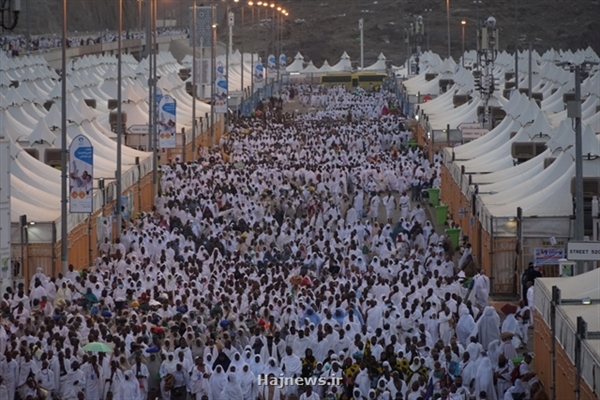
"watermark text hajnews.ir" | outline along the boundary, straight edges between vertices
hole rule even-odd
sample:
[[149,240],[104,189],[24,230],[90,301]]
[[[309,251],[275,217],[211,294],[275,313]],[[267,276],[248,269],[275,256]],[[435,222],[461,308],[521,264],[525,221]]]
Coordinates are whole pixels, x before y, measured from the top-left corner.
[[339,386],[342,384],[343,378],[334,376],[326,378],[322,377],[284,377],[282,376],[278,377],[271,375],[264,375],[262,374],[258,376],[258,385],[261,386],[267,385],[272,386],[276,386],[281,389],[287,386],[321,386],[332,385]]

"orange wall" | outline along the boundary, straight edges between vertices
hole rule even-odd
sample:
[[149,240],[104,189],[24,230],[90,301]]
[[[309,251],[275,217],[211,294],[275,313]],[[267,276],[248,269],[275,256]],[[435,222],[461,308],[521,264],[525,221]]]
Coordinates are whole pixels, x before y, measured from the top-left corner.
[[[534,369],[540,380],[543,384],[548,395],[551,395],[551,389],[552,385],[551,368],[552,359],[551,350],[551,332],[550,328],[538,313],[534,311]],[[557,340],[556,347],[556,400],[568,400],[575,399],[575,383],[576,369],[573,361],[571,361]],[[598,400],[588,385],[585,380],[581,379],[580,392],[580,396],[581,400]]]

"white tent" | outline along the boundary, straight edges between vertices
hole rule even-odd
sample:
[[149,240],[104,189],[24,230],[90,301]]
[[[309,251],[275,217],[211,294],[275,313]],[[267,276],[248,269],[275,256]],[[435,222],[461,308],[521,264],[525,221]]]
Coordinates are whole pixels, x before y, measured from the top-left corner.
[[352,67],[351,60],[348,54],[344,51],[343,55],[341,57],[339,62],[333,66],[332,67],[333,70],[337,72],[348,72],[352,70]]
[[386,57],[381,53],[379,54],[377,62],[376,62],[370,66],[369,66],[363,69],[369,71],[377,71],[382,72],[387,70],[386,61]]
[[286,67],[286,71],[289,72],[299,72],[303,70],[304,68],[304,57],[298,52],[294,58],[294,61],[290,65]]

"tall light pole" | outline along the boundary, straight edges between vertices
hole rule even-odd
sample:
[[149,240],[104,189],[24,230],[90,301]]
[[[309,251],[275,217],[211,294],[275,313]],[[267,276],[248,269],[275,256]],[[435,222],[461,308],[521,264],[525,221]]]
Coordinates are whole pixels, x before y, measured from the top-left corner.
[[211,122],[211,135],[209,144],[212,149],[214,139],[215,129],[214,125],[215,121],[215,83],[216,75],[215,71],[216,67],[216,56],[217,34],[216,12],[214,4],[212,6],[212,37],[211,60]]
[[425,9],[424,12],[426,13],[427,17],[427,49],[429,52],[430,48],[430,14],[432,11],[432,9]]
[[[244,57],[244,34],[245,12],[245,6],[246,5],[242,4],[241,11],[241,19],[242,17],[241,26],[241,58],[240,62],[241,68],[240,66],[241,74],[241,84],[242,98],[243,100],[244,86],[244,76],[245,72]],[[237,3],[238,0],[236,0]]]
[[255,21],[254,16],[254,2],[249,0],[248,4],[251,8],[251,22],[252,20],[251,29],[252,30],[251,37],[251,69],[250,73],[251,85],[250,96],[251,100],[252,112],[254,109],[254,42],[255,38],[254,33],[254,25]]
[[138,30],[141,30],[142,12],[142,0],[137,0],[138,4]]
[[362,17],[361,19],[359,19],[360,40],[360,60],[361,70],[364,69],[364,21]]
[[515,0],[515,88],[518,92],[519,87],[518,60],[519,37],[518,22],[518,8],[519,0]]
[[68,268],[68,236],[67,221],[68,217],[67,204],[68,195],[67,194],[68,189],[67,184],[67,98],[66,66],[67,30],[67,0],[62,0],[62,16],[63,20],[62,33],[62,60],[61,83],[61,104],[62,108],[61,113],[61,269],[64,276],[67,272]]
[[461,22],[462,32],[462,66],[464,69],[465,63],[465,30],[467,22],[466,20],[462,20]]
[[194,0],[192,16],[193,20],[192,45],[193,49],[192,50],[193,55],[192,72],[193,101],[192,114],[193,123],[192,128],[192,157],[197,160],[196,151],[196,140],[197,134],[196,130],[197,126],[196,115],[197,87],[197,67],[196,49],[197,45],[196,41],[197,31],[197,9],[196,0]]
[[117,68],[118,81],[117,90],[117,132],[116,177],[116,189],[117,193],[115,214],[116,218],[117,232],[117,237],[121,237],[122,225],[122,214],[121,209],[122,205],[122,201],[121,197],[122,193],[122,184],[121,180],[122,176],[122,106],[122,53],[122,0],[119,0],[118,5],[118,45]]
[[479,28],[481,24],[481,22],[479,18],[479,7],[482,3],[482,1],[480,0],[474,0],[473,3],[474,4],[476,5],[476,24],[477,28]]
[[446,0],[447,21],[447,40],[448,54],[448,58],[452,57],[451,56],[451,49],[450,30],[450,0]]

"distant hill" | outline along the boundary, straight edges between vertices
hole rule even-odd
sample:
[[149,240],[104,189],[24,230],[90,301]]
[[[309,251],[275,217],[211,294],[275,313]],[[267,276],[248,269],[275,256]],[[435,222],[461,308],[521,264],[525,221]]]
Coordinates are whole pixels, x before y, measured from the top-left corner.
[[[319,67],[325,59],[335,63],[345,50],[354,60],[358,60],[360,54],[358,23],[359,18],[365,18],[365,65],[374,62],[381,51],[397,65],[405,60],[404,29],[410,24],[412,15],[423,15],[426,27],[429,19],[431,49],[445,57],[447,53],[446,1],[442,0],[279,0],[280,4],[290,11],[290,16],[284,25],[284,52],[290,57],[299,51]],[[590,46],[600,54],[600,0],[527,0],[518,2],[518,31],[522,39],[522,49],[527,47],[529,39],[534,42],[534,48],[540,52],[550,48],[575,49]],[[516,34],[515,13],[515,0],[482,0],[478,8],[473,0],[449,0],[451,12],[451,35],[452,56],[457,59],[461,49],[461,20],[466,19],[466,48],[475,48],[475,22],[478,12],[481,20],[494,15],[500,31],[500,48],[513,53]],[[69,31],[91,32],[116,29],[117,14],[116,1],[69,0]],[[32,33],[60,33],[62,0],[34,0],[29,5],[23,0],[18,32],[25,32],[28,26]],[[159,0],[158,19],[175,18],[179,24],[188,23],[187,9],[193,1]],[[253,40],[257,48],[265,48],[265,28],[257,25],[251,30],[251,12],[245,12],[245,44],[249,50],[253,31],[259,39]],[[139,25],[138,0],[124,0],[124,27],[135,28]],[[235,44],[238,48],[241,43],[241,12],[236,10]],[[220,26],[225,26],[225,1],[217,0]],[[226,29],[220,31],[219,40],[227,42]],[[229,0],[230,4],[239,8],[239,4]],[[432,9],[428,17],[424,9]],[[425,40],[422,48],[427,47]]]

